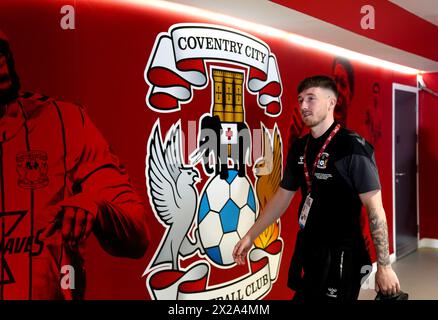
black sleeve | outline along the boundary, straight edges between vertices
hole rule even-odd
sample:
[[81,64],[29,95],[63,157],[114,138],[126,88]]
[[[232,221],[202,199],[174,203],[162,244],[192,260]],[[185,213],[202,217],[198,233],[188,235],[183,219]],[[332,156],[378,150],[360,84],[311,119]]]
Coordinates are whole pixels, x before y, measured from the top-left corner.
[[289,149],[282,181],[281,180],[280,186],[284,189],[291,191],[297,191],[300,186],[299,173],[300,167],[302,171],[302,169],[298,163],[299,161],[299,150],[298,141],[292,145],[290,149]]
[[367,192],[374,190],[378,190],[382,188],[381,187],[377,168],[374,157],[374,154],[369,157],[367,156],[354,154],[351,159],[350,166],[350,171],[349,173],[352,180],[353,185],[359,194]]
[[349,155],[337,161],[336,166],[339,172],[353,189],[359,194],[368,192],[374,190],[380,190],[381,188],[377,166],[375,161],[374,152],[372,145],[365,141],[362,137],[354,136],[351,141],[351,151]]

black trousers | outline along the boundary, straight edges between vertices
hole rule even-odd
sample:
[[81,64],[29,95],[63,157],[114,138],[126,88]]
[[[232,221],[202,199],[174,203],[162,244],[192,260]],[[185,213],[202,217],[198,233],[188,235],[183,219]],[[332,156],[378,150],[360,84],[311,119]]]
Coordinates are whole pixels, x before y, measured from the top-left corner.
[[[362,266],[370,261],[367,253],[368,260],[363,257],[364,253],[359,253],[351,248],[343,246],[333,248],[321,247],[310,251],[302,252],[301,260],[297,259],[297,252],[294,253],[289,274],[289,286],[296,291],[293,300],[298,302],[313,301],[353,301],[358,299],[361,285],[366,276],[362,271]],[[302,269],[299,267],[302,262]]]

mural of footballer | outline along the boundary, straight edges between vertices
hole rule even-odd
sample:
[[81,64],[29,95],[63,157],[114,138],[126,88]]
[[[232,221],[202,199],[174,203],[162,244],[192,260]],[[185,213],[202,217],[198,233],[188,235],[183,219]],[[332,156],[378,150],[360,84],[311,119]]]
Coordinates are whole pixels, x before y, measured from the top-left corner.
[[[137,258],[143,257],[149,243],[149,234],[146,222],[145,208],[140,198],[133,189],[127,174],[105,140],[92,123],[82,108],[74,104],[58,101],[46,96],[29,93],[19,94],[20,86],[8,40],[0,30],[0,254],[0,299],[80,299],[84,297],[85,287],[85,274],[83,253],[85,239],[93,232],[104,250],[114,256]],[[62,271],[64,266],[73,266],[75,273],[75,284],[66,288],[61,285]]]
[[353,97],[354,97],[355,81],[354,69],[351,63],[348,59],[341,57],[336,57],[333,62],[332,67],[333,78],[336,84],[339,95],[336,106],[334,112],[334,116],[336,121],[342,125],[343,127],[347,127],[347,121],[348,113]]

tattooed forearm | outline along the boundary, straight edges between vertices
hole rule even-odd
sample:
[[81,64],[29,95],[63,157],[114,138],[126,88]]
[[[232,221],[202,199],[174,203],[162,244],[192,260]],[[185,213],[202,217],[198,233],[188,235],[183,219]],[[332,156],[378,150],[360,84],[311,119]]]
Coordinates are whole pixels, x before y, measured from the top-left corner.
[[370,228],[371,234],[375,247],[378,260],[378,264],[384,266],[390,265],[389,251],[388,234],[388,230],[386,220],[381,218],[378,213],[378,209],[374,208],[370,208],[368,213],[369,215]]

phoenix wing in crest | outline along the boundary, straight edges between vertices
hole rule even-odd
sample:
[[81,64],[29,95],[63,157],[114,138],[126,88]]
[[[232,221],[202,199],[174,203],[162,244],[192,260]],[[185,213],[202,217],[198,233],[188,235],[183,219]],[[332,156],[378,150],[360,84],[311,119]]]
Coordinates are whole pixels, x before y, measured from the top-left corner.
[[[260,207],[260,212],[262,213],[267,203],[273,196],[277,190],[280,184],[282,175],[282,146],[281,137],[277,125],[275,125],[273,135],[273,144],[270,135],[267,129],[263,125],[263,155],[255,164],[255,174],[257,178],[256,185],[256,192]],[[278,238],[279,232],[279,227],[277,222],[273,222],[254,242],[256,247],[265,248],[273,241]]]

